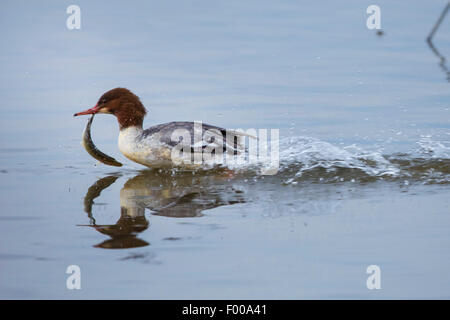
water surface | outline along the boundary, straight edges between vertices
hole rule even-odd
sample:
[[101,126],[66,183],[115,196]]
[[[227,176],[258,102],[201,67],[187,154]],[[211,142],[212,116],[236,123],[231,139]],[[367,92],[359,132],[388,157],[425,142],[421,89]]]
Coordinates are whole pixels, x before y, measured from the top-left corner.
[[[69,31],[65,26],[67,2],[46,2],[4,1],[0,4],[2,48],[0,56],[1,109],[0,126],[0,297],[5,299],[88,298],[214,299],[383,298],[450,298],[450,213],[450,94],[447,67],[424,40],[447,2],[439,1],[380,2],[384,35],[380,36],[365,27],[367,1],[355,1],[310,3],[297,1],[193,1],[141,1],[132,6],[121,3],[77,1],[82,11],[82,29]],[[250,168],[243,168],[232,175],[225,171],[179,172],[146,169],[125,159],[117,149],[118,125],[112,116],[96,116],[91,135],[99,148],[126,165],[121,169],[98,164],[80,147],[81,135],[87,119],[72,118],[73,113],[93,106],[102,92],[123,85],[139,95],[150,112],[143,126],[178,120],[197,120],[229,128],[280,129],[280,169],[275,176],[262,176]],[[432,40],[441,57],[450,57],[449,15]],[[79,265],[82,273],[82,290],[67,290],[65,272],[68,265]],[[366,268],[374,263],[382,269],[381,290],[366,289]]]

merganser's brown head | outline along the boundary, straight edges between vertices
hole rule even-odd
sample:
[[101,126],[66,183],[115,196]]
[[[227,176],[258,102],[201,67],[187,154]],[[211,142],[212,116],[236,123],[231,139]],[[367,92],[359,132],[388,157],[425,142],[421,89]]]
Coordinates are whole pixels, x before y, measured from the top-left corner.
[[121,130],[131,126],[135,126],[142,127],[144,118],[146,114],[146,110],[139,98],[129,90],[125,88],[115,88],[103,94],[93,108],[80,112],[74,114],[74,116],[102,113],[107,114],[111,114],[116,116]]

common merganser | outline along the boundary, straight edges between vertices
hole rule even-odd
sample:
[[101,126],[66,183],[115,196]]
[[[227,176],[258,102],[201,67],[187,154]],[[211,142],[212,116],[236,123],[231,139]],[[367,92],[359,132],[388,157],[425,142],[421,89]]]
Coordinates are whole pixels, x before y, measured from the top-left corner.
[[[148,167],[168,167],[180,165],[187,167],[198,167],[205,162],[200,155],[200,165],[197,160],[188,165],[186,161],[180,163],[180,158],[174,159],[174,148],[182,142],[184,136],[176,134],[180,132],[187,132],[191,138],[189,145],[194,160],[197,154],[204,152],[205,148],[220,147],[223,151],[233,155],[242,153],[245,149],[240,139],[244,136],[250,136],[243,132],[227,130],[213,125],[201,124],[201,142],[194,141],[198,128],[194,122],[171,122],[154,126],[143,131],[143,120],[147,112],[139,97],[126,88],[115,88],[103,94],[93,108],[73,114],[76,116],[94,114],[111,114],[117,117],[120,130],[118,141],[118,148],[124,156],[133,161]],[[223,136],[223,140],[216,138],[215,133]],[[232,131],[232,141],[227,136]]]

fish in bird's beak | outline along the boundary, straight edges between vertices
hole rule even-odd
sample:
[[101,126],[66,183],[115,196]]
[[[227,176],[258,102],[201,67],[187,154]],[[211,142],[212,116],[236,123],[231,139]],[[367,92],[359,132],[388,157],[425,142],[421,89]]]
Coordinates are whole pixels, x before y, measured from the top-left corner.
[[97,113],[102,108],[98,106],[98,104],[93,107],[84,111],[80,112],[74,114],[74,116],[86,115],[93,114]]

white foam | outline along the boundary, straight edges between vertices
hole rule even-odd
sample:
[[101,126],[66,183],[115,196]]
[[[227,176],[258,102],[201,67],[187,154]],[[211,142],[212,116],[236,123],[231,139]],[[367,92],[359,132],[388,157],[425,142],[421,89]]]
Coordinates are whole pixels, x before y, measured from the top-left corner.
[[359,169],[370,176],[397,176],[401,170],[388,161],[380,152],[374,151],[367,151],[354,145],[350,145],[342,148],[314,138],[298,136],[300,137],[294,137],[286,138],[280,141],[280,159],[282,167],[286,168],[294,164],[302,164],[295,176],[289,179],[286,183],[291,183],[297,177],[299,177],[306,172],[316,168],[323,168],[330,171],[339,168]]
[[432,136],[428,135],[426,136],[422,136],[420,140],[416,143],[419,145],[419,149],[415,151],[421,156],[429,157],[431,158],[450,159],[450,142],[444,141],[437,141],[432,139]]

